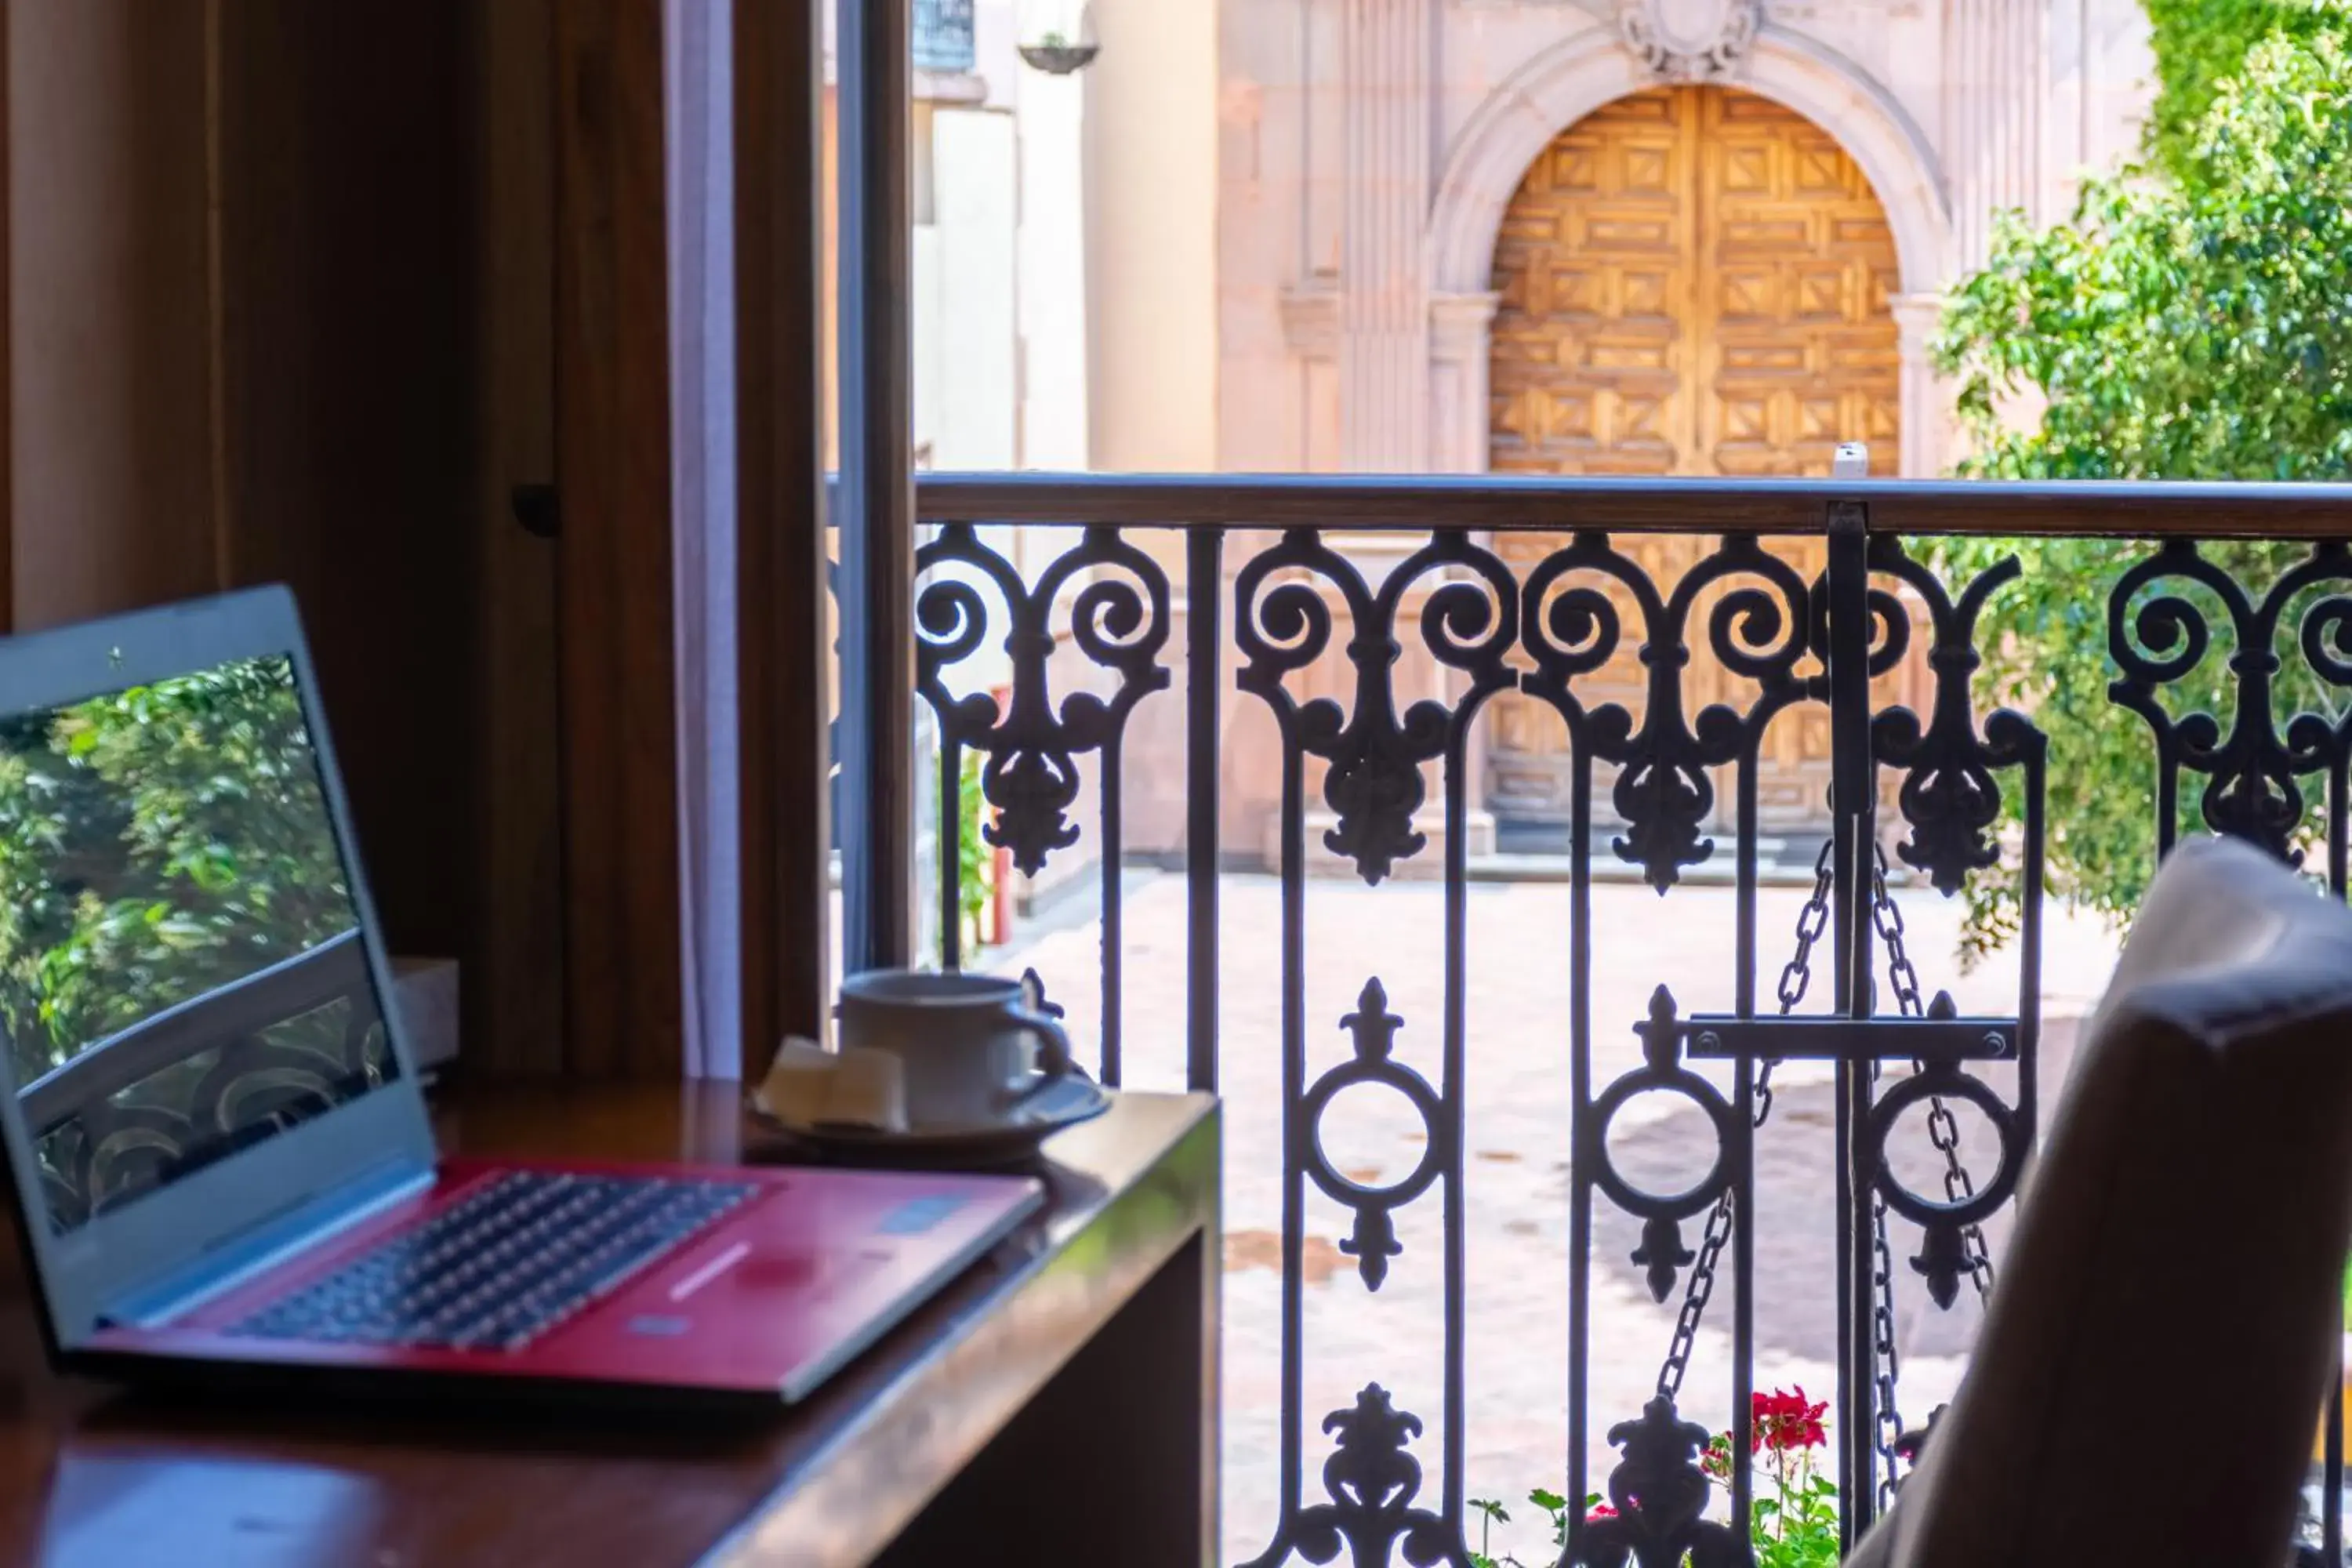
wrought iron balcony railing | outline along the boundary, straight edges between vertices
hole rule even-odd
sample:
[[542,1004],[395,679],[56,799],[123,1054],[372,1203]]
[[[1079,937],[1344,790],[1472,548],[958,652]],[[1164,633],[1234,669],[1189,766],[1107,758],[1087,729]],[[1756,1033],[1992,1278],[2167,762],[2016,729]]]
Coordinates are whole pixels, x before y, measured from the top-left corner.
[[[1189,1084],[1219,1084],[1220,741],[1225,703],[1259,704],[1278,732],[1283,1221],[1279,1512],[1256,1562],[1467,1563],[1465,1404],[1466,1089],[1480,1068],[1467,1022],[1469,763],[1483,710],[1507,698],[1554,712],[1568,736],[1568,1184],[1566,1499],[1605,1493],[1616,1517],[1568,1510],[1569,1564],[1745,1563],[1758,1480],[1745,1443],[1706,1474],[1704,1429],[1683,1417],[1682,1380],[1700,1313],[1730,1329],[1730,1410],[1747,1411],[1756,1374],[1755,1138],[1778,1061],[1825,1060],[1835,1073],[1840,1500],[1849,1543],[1887,1504],[1916,1441],[1893,1430],[1890,1214],[1918,1228],[1914,1269],[1938,1307],[1993,1279],[1981,1226],[2012,1197],[2036,1135],[2046,793],[2063,770],[2028,702],[1980,711],[1979,616],[2019,574],[2013,559],[1963,583],[1939,576],[1929,543],[1939,536],[2093,535],[2147,542],[2117,580],[2070,584],[2104,621],[2116,721],[2146,732],[2155,843],[2169,847],[2189,783],[2203,823],[2286,855],[2324,836],[2327,886],[2343,896],[2352,717],[2285,710],[2284,665],[2299,660],[2307,688],[2352,696],[2352,486],[1339,479],[1171,479],[1011,476],[922,479],[918,681],[939,723],[941,843],[954,844],[964,757],[977,754],[992,841],[1032,873],[1086,842],[1102,877],[1101,1077],[1122,1079],[1121,784],[1133,715],[1181,675],[1184,719]],[[1366,975],[1345,1061],[1311,1077],[1306,994],[1310,820],[1324,849],[1374,884],[1420,857],[1442,861],[1444,1010],[1433,1073],[1401,1060],[1381,978]],[[1692,868],[1727,856],[1737,914],[1731,1012],[1690,1017],[1662,974],[1635,1067],[1601,1079],[1592,1017],[1595,863],[1613,857],[1670,898]],[[1350,1217],[1344,1252],[1368,1290],[1401,1269],[1431,1270],[1443,1287],[1442,1374],[1428,1433],[1364,1367],[1361,1395],[1327,1418],[1307,1405],[1303,1212],[1314,1193]],[[1898,942],[1877,988],[1889,864],[1950,891],[2007,856],[2021,889],[2017,994],[2001,1016],[1964,1018],[1923,999]],[[1794,963],[1784,969],[1758,930],[1762,740],[1777,715],[1827,714],[1828,837]],[[1630,1215],[1651,1293],[1683,1305],[1654,1399],[1588,1425],[1596,1209]],[[1402,1181],[1374,1184],[1341,1171],[1322,1144],[1321,1117],[1342,1090],[1370,1083],[1402,1092],[1426,1126],[1422,1160]],[[1611,1156],[1612,1118],[1645,1090],[1684,1098],[1709,1129],[1706,1175],[1683,1192],[1654,1191]],[[1889,1127],[1923,1100],[1947,1166],[1942,1192],[1914,1191],[1888,1154]],[[2294,541],[2294,563],[2271,582],[2233,581],[2206,542],[2246,538]],[[2325,1427],[2324,1560],[2342,1563],[2340,1415]],[[1010,656],[1010,700],[956,693],[955,668],[994,641]],[[1066,526],[1069,542],[1024,574],[994,523]],[[2233,715],[2179,714],[2166,696],[2192,673],[2234,689]],[[1992,1127],[1990,1163],[1962,1170],[1948,1130],[1965,1101]],[[1426,1200],[1444,1210],[1436,1256],[1404,1256],[1395,1216]],[[958,961],[958,858],[946,854],[939,900],[948,962]],[[1694,536],[1670,581],[1641,564],[1648,535]],[[1910,704],[1882,699],[1915,644],[1926,653]],[[1832,1010],[1793,1016],[1812,954]],[[1054,689],[1072,652],[1096,678],[1089,691]],[[1691,685],[1695,659],[1726,674],[1704,703]],[[1434,670],[1407,702],[1398,671],[1415,659]],[[1075,819],[1091,772],[1093,820]]]

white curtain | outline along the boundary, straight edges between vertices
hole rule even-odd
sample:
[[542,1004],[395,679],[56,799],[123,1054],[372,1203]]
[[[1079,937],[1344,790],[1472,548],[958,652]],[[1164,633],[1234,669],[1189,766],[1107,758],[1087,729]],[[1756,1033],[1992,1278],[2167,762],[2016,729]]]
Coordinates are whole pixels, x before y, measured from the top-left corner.
[[683,1034],[688,1076],[740,1077],[740,973],[736,648],[733,170],[728,7],[700,0],[665,0],[665,36],[672,368],[672,428],[680,833]]

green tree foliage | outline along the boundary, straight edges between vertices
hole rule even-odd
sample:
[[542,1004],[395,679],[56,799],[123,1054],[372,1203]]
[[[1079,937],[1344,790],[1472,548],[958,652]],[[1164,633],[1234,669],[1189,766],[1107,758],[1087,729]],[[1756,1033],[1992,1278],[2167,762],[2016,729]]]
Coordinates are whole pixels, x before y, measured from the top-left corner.
[[[2352,58],[2337,31],[2273,37],[2246,56],[2243,75],[2219,87],[2177,169],[2136,169],[2087,185],[2073,220],[2036,234],[2005,223],[1987,267],[1957,288],[1937,348],[1976,454],[1964,471],[1990,478],[2341,479],[2352,473]],[[2052,740],[2050,859],[2055,890],[2120,918],[2135,905],[2154,866],[2153,748],[2144,723],[2108,700],[2106,592],[2148,546],[2108,540],[1957,542],[1943,550],[1945,566],[1961,578],[2015,549],[2025,557],[2023,581],[1996,595],[1979,628],[1988,659],[1979,695],[2028,706]],[[2231,717],[2227,617],[2210,596],[2169,579],[2158,586],[2200,605],[2222,645],[2165,696],[2171,710]],[[2305,552],[2295,546],[2248,543],[2209,547],[2207,554],[2258,595]],[[1971,890],[1969,943],[1979,952],[2015,930],[2015,886],[1990,877]],[[2283,701],[2331,712],[2330,695],[2303,670],[2292,613],[2282,620]],[[2036,421],[2004,420],[2021,401],[2041,405]],[[2184,790],[2184,817],[2198,805],[2192,786]]]
[[2240,74],[2252,48],[2274,32],[2308,44],[2324,32],[2342,27],[2347,13],[2346,0],[2145,0],[2158,70],[2159,89],[2153,106],[2148,131],[2150,151],[2158,163],[2176,168],[2193,162],[2202,126],[2223,84]]
[[247,662],[0,722],[0,1015],[12,1040],[20,1080],[57,1066],[85,1047],[161,1010],[299,952],[355,923],[290,670],[282,658]]

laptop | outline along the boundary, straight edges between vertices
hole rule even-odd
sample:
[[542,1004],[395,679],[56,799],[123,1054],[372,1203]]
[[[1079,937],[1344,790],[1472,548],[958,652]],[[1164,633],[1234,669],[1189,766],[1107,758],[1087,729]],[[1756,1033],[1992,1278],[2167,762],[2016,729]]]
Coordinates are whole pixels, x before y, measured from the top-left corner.
[[1034,1178],[854,1171],[442,1159],[397,1011],[292,596],[272,587],[0,642],[0,1121],[29,1270],[52,1360],[69,1369],[135,1378],[226,1367],[388,1387],[495,1379],[502,1391],[622,1393],[727,1403],[795,1402],[1017,1227],[1044,1200]]

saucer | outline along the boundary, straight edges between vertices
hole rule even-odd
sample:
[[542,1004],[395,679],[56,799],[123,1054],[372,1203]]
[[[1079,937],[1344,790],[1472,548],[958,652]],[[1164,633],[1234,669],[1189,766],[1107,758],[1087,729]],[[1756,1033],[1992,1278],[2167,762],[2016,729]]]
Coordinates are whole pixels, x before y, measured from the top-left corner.
[[1101,1115],[1111,1104],[1109,1093],[1093,1081],[1073,1075],[1031,1094],[1003,1121],[963,1124],[933,1124],[895,1132],[853,1123],[799,1123],[787,1121],[772,1113],[756,1088],[749,1097],[749,1109],[762,1124],[827,1156],[867,1163],[964,1168],[1015,1164],[1034,1157],[1045,1140],[1059,1131]]

